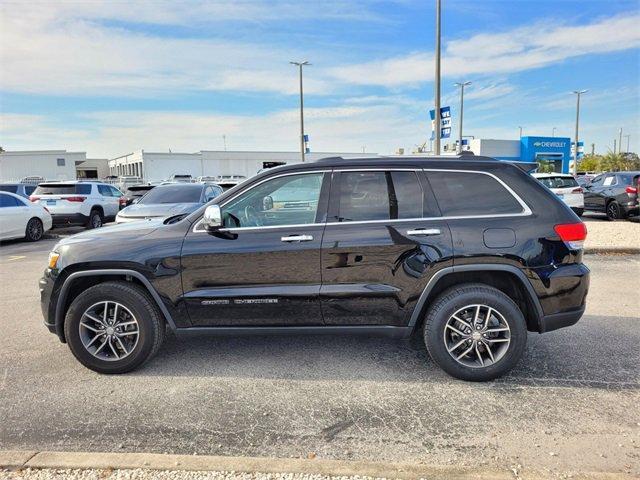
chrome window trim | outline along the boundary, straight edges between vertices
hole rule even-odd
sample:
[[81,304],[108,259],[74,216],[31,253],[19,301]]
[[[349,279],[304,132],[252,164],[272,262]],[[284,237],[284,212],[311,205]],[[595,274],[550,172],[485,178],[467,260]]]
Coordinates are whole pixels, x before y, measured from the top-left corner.
[[[278,177],[310,173],[322,173],[352,171],[410,171],[467,173],[488,175],[493,178],[513,196],[522,208],[522,212],[512,213],[477,215],[465,215],[396,219],[343,222],[333,222],[267,226],[223,228],[219,229],[220,232],[229,232],[259,230],[288,229],[292,228],[343,225],[352,225],[390,223],[415,222],[421,221],[426,222],[467,219],[502,218],[528,216],[534,214],[518,194],[503,181],[492,173],[475,170],[407,168],[383,167],[356,167],[352,168],[340,167],[340,168],[317,170],[307,170],[299,172],[290,172],[271,176],[230,198],[220,205],[221,207],[245,192],[267,181]],[[202,223],[202,217],[194,223],[192,230],[195,233],[209,233],[203,228],[198,228]]]

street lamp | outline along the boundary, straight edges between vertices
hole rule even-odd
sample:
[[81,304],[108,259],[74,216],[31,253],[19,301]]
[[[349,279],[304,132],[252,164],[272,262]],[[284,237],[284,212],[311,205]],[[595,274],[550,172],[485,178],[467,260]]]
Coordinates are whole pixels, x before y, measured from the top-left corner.
[[630,134],[627,134],[623,136],[627,139],[627,142],[626,153],[629,153],[630,149],[629,151],[630,138]]
[[459,125],[459,140],[458,153],[462,152],[463,123],[464,87],[469,85],[473,82],[467,81],[465,82],[457,82],[453,85],[460,87],[460,102]]
[[552,137],[555,137],[555,132],[557,128],[555,127],[553,127],[552,130]]
[[440,105],[440,82],[441,76],[440,72],[441,58],[441,0],[436,0],[436,23],[435,62],[434,95],[435,104],[434,113],[434,151],[435,155],[440,155],[440,136],[441,132]]
[[577,172],[578,147],[579,125],[580,100],[581,95],[589,91],[585,89],[586,90],[578,90],[571,92],[577,95],[576,114],[575,134],[574,147],[574,159],[572,173],[575,175]]
[[519,130],[519,137],[521,140],[522,136],[522,132],[523,128],[522,126],[518,126]]
[[300,137],[301,159],[302,162],[305,162],[305,150],[304,127],[304,114],[303,91],[303,66],[311,65],[307,60],[300,62],[290,61],[289,64],[295,65],[299,67],[299,79],[300,101]]

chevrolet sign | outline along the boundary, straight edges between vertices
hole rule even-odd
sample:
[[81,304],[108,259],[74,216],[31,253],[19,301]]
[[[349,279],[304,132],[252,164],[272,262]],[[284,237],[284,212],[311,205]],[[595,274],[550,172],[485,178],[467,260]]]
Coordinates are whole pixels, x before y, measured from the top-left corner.
[[551,147],[564,148],[566,144],[566,142],[554,141],[538,141],[533,143],[534,148],[535,147]]

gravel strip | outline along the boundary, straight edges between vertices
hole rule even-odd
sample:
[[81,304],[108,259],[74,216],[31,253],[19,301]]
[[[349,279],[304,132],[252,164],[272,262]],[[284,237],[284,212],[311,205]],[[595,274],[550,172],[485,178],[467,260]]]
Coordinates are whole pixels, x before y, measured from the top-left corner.
[[588,233],[585,245],[585,249],[627,248],[640,248],[640,224],[627,221],[616,221],[612,222],[606,221],[585,219]]
[[111,470],[83,469],[25,469],[17,471],[0,470],[0,479],[11,479],[46,480],[52,479],[61,480],[131,480],[135,479],[198,480],[206,479],[217,480],[342,480],[352,479],[359,480],[374,480],[374,477],[352,476],[328,476],[305,474],[289,474],[285,473],[275,474],[228,472],[224,471],[178,471],[133,469]]

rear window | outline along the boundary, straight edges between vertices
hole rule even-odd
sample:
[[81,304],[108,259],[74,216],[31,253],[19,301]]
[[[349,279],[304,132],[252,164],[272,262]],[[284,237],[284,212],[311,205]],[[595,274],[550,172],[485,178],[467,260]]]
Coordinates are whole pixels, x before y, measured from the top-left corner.
[[637,184],[638,180],[640,177],[637,173],[632,173],[628,174],[624,174],[620,175],[620,177],[622,184],[629,186],[629,185],[633,185]]
[[34,190],[34,195],[61,195],[76,194],[89,195],[91,192],[91,184],[41,184]]
[[200,203],[201,193],[202,195],[203,185],[174,185],[160,186],[155,188],[150,191],[140,200],[139,204],[159,204],[182,203]]
[[572,177],[556,176],[558,177],[552,177],[538,178],[537,180],[549,188],[566,188],[575,187],[579,186],[579,185],[576,179]]
[[0,191],[8,192],[13,193],[17,193],[17,186],[13,185],[0,185]]
[[143,185],[141,186],[132,186],[127,188],[126,193],[129,194],[138,195],[142,195],[153,188],[155,188],[153,186],[149,185]]
[[427,175],[443,215],[444,216],[490,215],[499,214],[515,214],[523,212],[523,208],[513,195],[499,182],[494,178],[488,175],[480,173],[452,172],[445,171],[437,172],[428,170]]

